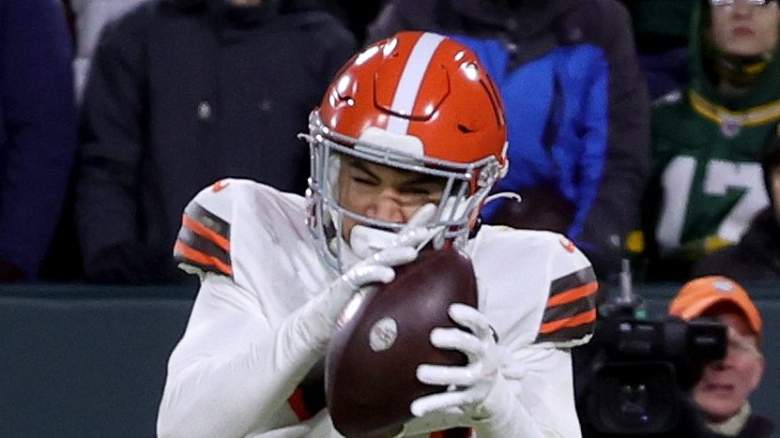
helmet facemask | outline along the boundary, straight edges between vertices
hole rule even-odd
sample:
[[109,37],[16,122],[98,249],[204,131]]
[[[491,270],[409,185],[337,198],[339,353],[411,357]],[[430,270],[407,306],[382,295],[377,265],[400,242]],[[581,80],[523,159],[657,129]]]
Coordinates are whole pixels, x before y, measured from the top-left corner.
[[434,247],[440,247],[449,242],[460,249],[464,246],[482,203],[500,174],[501,168],[497,159],[491,156],[472,163],[459,163],[411,154],[390,145],[383,145],[342,135],[331,130],[321,122],[318,111],[314,110],[310,116],[309,135],[302,135],[310,144],[311,175],[307,192],[308,210],[307,222],[316,242],[321,256],[326,263],[341,273],[365,255],[356,253],[354,247],[344,239],[344,221],[349,219],[364,227],[385,234],[398,232],[404,224],[371,218],[359,212],[352,211],[340,204],[338,181],[342,159],[356,159],[403,171],[410,171],[442,179],[443,191],[433,219],[425,227],[432,231]]

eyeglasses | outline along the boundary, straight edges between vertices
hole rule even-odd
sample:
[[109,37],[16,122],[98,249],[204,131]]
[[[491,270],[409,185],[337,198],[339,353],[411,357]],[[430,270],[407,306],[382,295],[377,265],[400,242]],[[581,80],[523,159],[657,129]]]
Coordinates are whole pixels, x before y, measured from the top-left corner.
[[[712,7],[721,7],[732,6],[739,0],[709,0]],[[775,1],[776,0],[744,0],[748,5],[753,6],[765,6]]]

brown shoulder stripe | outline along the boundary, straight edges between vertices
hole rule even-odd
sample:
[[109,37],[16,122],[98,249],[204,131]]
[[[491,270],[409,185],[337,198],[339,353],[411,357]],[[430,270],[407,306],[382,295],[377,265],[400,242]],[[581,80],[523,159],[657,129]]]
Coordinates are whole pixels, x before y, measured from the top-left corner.
[[230,248],[230,244],[229,240],[213,231],[202,223],[189,216],[185,213],[182,217],[182,226],[181,230],[186,230],[198,236],[199,239],[211,241],[210,242],[224,252],[228,252]]
[[178,238],[174,247],[174,258],[177,262],[196,267],[207,272],[213,272],[230,276],[233,274],[232,267],[217,258],[204,253],[193,248]]
[[551,301],[556,296],[571,290],[596,281],[596,276],[591,266],[589,266],[554,280],[551,284],[549,297]]
[[208,272],[213,272],[231,276],[232,272],[232,264],[230,254],[230,225],[198,204],[193,203],[185,209],[182,219],[182,226],[179,231],[174,249],[174,257],[177,262],[192,266]]
[[598,285],[593,268],[589,266],[578,271],[555,280],[551,284],[550,296],[546,305],[536,342],[558,342],[579,339],[592,332],[597,315],[595,301]]
[[[544,312],[542,321],[543,325],[566,319],[595,309],[595,293],[592,293],[577,300],[564,304],[547,308]],[[594,292],[597,287],[594,282],[592,287]]]
[[553,342],[551,343],[574,341],[582,339],[593,333],[595,323],[587,323],[589,324],[584,324],[574,327],[563,328],[550,333],[539,333],[534,343]]
[[232,264],[229,249],[221,246],[216,243],[211,239],[204,237],[200,234],[195,232],[188,226],[186,224],[181,227],[176,240],[182,242],[191,248],[200,252],[208,256],[216,258],[224,264],[228,266]]
[[540,334],[549,334],[556,331],[567,328],[572,328],[593,323],[595,322],[597,314],[596,309],[594,308],[589,310],[579,313],[569,317],[559,319],[542,324],[539,331]]
[[[204,232],[203,234],[208,234],[216,239],[212,239],[223,247],[222,243],[229,243],[230,239],[230,224],[206,209],[199,204],[193,202],[184,210],[184,215],[202,225],[204,229],[209,231],[208,233]],[[192,230],[197,232],[199,230]],[[227,250],[229,248],[223,248]]]

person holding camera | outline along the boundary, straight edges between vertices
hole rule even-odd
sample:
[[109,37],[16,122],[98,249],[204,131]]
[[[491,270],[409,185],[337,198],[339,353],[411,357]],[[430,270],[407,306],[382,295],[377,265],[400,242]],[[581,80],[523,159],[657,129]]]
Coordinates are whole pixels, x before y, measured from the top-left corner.
[[715,319],[727,327],[728,339],[725,356],[706,365],[700,377],[691,392],[691,397],[705,424],[697,437],[708,438],[730,437],[749,438],[767,438],[771,436],[774,426],[769,419],[752,413],[748,398],[758,387],[764,371],[765,363],[761,348],[762,319],[759,311],[743,287],[725,276],[705,276],[694,279],[683,285],[669,305],[669,314],[679,317],[687,321],[707,317]]

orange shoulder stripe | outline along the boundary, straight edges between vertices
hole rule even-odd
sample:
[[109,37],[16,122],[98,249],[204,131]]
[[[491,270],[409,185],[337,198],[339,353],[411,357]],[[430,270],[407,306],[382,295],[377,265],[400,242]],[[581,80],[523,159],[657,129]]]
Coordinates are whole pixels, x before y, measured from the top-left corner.
[[539,333],[546,334],[556,331],[562,328],[570,328],[593,322],[596,320],[597,313],[595,308],[587,311],[568,318],[557,320],[542,324]]
[[555,295],[548,300],[546,307],[548,308],[569,303],[594,294],[598,288],[598,283],[595,281],[573,288]]
[[233,274],[232,267],[226,264],[217,258],[205,254],[191,247],[180,240],[177,240],[174,247],[174,251],[180,252],[182,254],[187,258],[195,262],[206,266],[210,266],[214,267],[223,273],[230,276]]
[[186,214],[183,214],[182,219],[183,225],[195,233],[211,241],[224,250],[229,252],[229,247],[230,245],[229,240],[210,229],[196,220],[190,217]]

